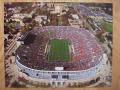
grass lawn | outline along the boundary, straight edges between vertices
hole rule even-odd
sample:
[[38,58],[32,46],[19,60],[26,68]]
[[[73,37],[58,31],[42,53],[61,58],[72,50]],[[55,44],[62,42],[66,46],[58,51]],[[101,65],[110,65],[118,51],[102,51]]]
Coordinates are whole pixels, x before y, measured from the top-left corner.
[[55,40],[51,40],[49,43],[50,47],[50,51],[48,53],[48,60],[51,61],[65,61],[65,62],[70,60],[69,46],[70,43],[66,40],[53,39]]
[[113,27],[112,23],[106,22],[104,21],[101,25],[104,30],[108,32],[112,32],[113,31]]

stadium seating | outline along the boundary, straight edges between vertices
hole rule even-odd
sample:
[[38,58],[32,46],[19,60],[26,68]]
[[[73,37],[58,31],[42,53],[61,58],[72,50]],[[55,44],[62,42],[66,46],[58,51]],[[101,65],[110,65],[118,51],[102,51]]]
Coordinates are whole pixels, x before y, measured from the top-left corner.
[[[100,59],[99,59],[103,53],[102,49],[95,38],[96,37],[93,37],[92,33],[87,30],[83,29],[85,28],[79,29],[73,27],[63,26],[48,26],[46,27],[35,28],[34,30],[30,31],[30,35],[31,34],[36,36],[35,40],[31,43],[27,45],[23,45],[18,48],[16,52],[17,54],[20,58],[19,62],[24,65],[31,68],[41,70],[54,70],[56,66],[57,67],[64,67],[64,70],[70,71],[73,70],[83,70],[88,69],[95,66],[96,65],[100,62]],[[72,55],[72,60],[68,62],[49,62],[46,57],[45,52],[44,54],[46,44],[47,44],[50,39],[65,39],[70,41],[74,48],[74,52]],[[54,32],[54,34],[53,35],[47,34],[49,35],[45,35],[44,32]],[[26,42],[29,43],[29,41]]]

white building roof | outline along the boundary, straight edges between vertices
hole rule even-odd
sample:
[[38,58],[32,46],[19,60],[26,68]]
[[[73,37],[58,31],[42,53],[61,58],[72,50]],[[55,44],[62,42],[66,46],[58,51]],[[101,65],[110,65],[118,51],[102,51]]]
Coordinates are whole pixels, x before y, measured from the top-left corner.
[[76,14],[71,14],[74,19],[79,19],[78,15]]

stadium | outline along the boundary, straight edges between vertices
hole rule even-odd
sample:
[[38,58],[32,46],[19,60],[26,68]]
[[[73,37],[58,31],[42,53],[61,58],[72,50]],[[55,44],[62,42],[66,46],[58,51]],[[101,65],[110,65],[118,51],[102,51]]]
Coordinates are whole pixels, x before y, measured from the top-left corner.
[[18,42],[21,42],[21,44],[16,51],[16,63],[19,69],[20,70],[27,75],[32,78],[38,79],[40,81],[55,87],[61,86],[59,87],[68,86],[70,85],[68,84],[72,84],[76,83],[81,85],[90,82],[90,84],[96,83],[100,78],[104,70],[107,61],[107,57],[102,48],[98,42],[96,38],[90,31],[83,28],[78,29],[70,26],[47,26],[45,27],[37,27],[30,31],[26,33],[20,38],[19,38]]

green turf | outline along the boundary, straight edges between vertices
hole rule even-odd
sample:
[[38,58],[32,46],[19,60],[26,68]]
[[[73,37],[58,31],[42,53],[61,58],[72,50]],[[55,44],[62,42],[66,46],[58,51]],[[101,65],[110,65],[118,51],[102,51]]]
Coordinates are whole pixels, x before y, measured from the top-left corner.
[[50,47],[50,51],[48,53],[48,60],[51,61],[65,61],[65,62],[70,60],[69,46],[69,42],[67,40],[63,40],[53,39],[55,40],[51,40],[49,43]]
[[112,23],[106,22],[104,21],[101,25],[104,30],[108,32],[112,32],[113,31],[113,27]]

